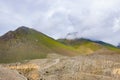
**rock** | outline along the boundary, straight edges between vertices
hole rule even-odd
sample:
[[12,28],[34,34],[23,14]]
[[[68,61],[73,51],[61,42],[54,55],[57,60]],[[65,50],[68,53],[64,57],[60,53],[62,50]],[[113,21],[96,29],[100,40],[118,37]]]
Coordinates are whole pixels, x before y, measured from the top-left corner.
[[[71,57],[55,58],[52,57],[44,59],[37,59],[28,61],[20,64],[8,64],[11,66],[7,67],[7,68],[18,70],[17,71],[23,74],[20,75],[16,72],[12,71],[12,73],[10,73],[10,70],[8,69],[8,71],[5,68],[3,72],[1,73],[0,71],[0,74],[6,71],[7,73],[4,73],[5,76],[1,79],[0,80],[25,80],[26,79],[23,79],[21,75],[23,75],[29,80],[120,80],[120,55],[118,54],[111,55],[101,54],[98,54],[94,55],[83,55],[75,57]],[[7,75],[8,73],[11,74],[14,74],[12,75]],[[5,63],[4,67],[7,66]],[[16,78],[17,79],[14,79],[12,78]],[[12,76],[14,75],[15,73],[15,76]],[[16,75],[17,77],[15,77]],[[7,76],[7,79],[6,78]]]
[[0,67],[0,80],[27,80],[24,76],[20,75],[17,71],[8,69],[6,68]]

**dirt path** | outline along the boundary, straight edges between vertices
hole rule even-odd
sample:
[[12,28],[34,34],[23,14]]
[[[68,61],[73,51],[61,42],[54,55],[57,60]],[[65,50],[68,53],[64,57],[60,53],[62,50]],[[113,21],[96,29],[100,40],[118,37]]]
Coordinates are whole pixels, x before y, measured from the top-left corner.
[[51,64],[49,64],[43,68],[41,69],[43,70],[51,67],[59,63],[60,61],[60,59],[56,59],[54,60],[55,62]]

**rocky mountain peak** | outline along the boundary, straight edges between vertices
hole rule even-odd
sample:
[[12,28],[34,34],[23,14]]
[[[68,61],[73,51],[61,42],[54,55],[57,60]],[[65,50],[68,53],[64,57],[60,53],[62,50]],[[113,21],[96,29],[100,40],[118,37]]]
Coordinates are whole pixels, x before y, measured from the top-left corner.
[[27,27],[23,26],[22,26],[18,28],[14,31],[10,31],[5,34],[4,35],[0,37],[0,39],[4,40],[8,40],[16,38],[16,36],[29,34],[31,29]]

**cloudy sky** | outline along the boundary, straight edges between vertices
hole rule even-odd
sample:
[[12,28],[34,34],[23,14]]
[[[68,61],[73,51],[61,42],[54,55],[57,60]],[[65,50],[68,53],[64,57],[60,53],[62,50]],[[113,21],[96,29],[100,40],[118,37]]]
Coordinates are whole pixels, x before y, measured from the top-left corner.
[[120,0],[0,0],[0,35],[2,35],[8,31],[11,30],[13,30],[20,26],[25,26],[37,29],[37,30],[42,32],[56,39],[59,38],[64,38],[68,32],[78,32],[77,36],[79,37],[83,37],[98,40],[100,40],[116,45],[120,42]]

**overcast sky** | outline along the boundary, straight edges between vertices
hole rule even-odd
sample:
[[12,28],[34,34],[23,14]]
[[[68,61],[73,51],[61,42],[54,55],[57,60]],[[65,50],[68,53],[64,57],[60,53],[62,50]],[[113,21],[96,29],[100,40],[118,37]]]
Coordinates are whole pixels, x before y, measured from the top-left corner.
[[100,40],[116,45],[120,42],[120,0],[0,0],[0,35],[2,35],[8,31],[11,30],[13,30],[20,26],[25,26],[37,29],[37,30],[42,32],[56,39],[59,38],[64,38],[68,32],[79,32],[77,36],[82,37],[98,40]]

